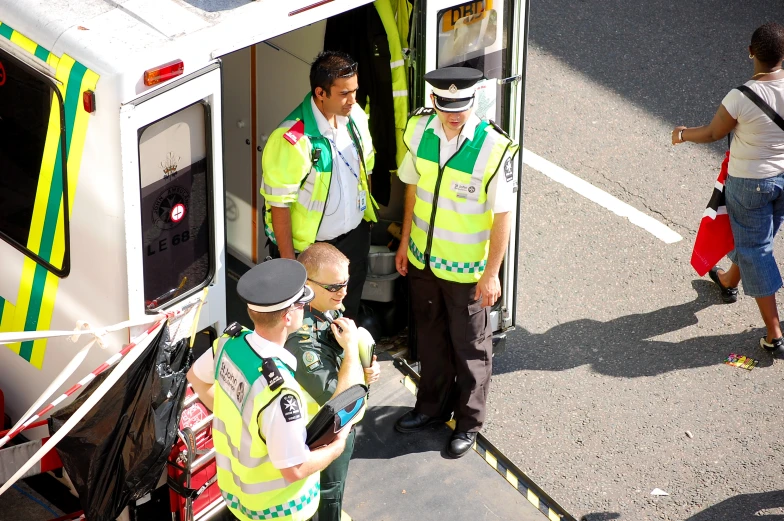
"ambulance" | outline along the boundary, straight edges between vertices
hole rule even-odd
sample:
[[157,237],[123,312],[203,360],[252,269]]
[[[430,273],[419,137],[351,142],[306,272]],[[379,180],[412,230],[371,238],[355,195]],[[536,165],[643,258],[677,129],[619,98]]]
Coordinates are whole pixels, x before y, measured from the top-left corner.
[[[0,4],[0,332],[40,332],[41,336],[0,346],[0,384],[7,418],[15,422],[74,357],[80,346],[63,337],[47,338],[44,332],[128,324],[103,336],[103,349],[92,349],[63,387],[78,381],[148,327],[152,315],[182,307],[208,292],[196,328],[214,335],[224,330],[235,295],[236,274],[266,258],[261,158],[266,138],[309,91],[309,64],[322,49],[332,19],[362,9],[375,9],[387,34],[380,55],[388,56],[395,116],[369,113],[369,117],[393,117],[396,135],[404,129],[407,112],[431,103],[423,74],[438,67],[465,64],[485,73],[476,104],[479,114],[495,123],[522,145],[528,0],[171,0],[6,0]],[[503,295],[491,314],[498,339],[514,326],[516,318],[519,202],[502,273]],[[389,202],[379,208],[379,230],[402,219],[403,187],[393,171],[374,171],[373,179],[389,176]],[[346,38],[359,37],[366,27],[358,24]],[[519,182],[522,165],[518,154],[513,174]],[[373,79],[360,67],[359,83]],[[45,428],[26,437],[46,436]]]

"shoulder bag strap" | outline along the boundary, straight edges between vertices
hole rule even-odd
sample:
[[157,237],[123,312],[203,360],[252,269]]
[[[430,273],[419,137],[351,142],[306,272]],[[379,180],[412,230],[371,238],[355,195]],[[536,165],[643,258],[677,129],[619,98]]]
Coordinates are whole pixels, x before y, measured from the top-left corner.
[[763,100],[753,91],[745,85],[742,85],[736,88],[741,92],[756,105],[777,125],[784,131],[784,119],[780,116]]

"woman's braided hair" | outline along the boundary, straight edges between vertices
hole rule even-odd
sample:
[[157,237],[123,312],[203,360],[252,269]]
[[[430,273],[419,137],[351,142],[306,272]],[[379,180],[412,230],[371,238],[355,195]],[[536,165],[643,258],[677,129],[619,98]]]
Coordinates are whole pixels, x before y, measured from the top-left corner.
[[761,63],[771,67],[780,64],[784,58],[784,27],[774,22],[770,22],[761,26],[754,31],[751,40],[751,51]]

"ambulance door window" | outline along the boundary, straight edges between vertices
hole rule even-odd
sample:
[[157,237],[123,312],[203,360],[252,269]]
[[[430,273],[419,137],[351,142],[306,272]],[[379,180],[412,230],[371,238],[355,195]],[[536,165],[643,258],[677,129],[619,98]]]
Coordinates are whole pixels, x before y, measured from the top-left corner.
[[509,36],[506,29],[509,25],[506,18],[510,12],[507,0],[476,0],[459,4],[439,11],[436,18],[438,26],[437,31],[438,37],[436,59],[437,67],[458,66],[471,67],[482,71],[487,79],[478,85],[476,97],[476,113],[479,117],[496,121],[503,126],[504,104],[503,91],[497,84],[496,80],[504,77],[504,71],[509,70]]
[[209,106],[198,102],[140,130],[139,135],[139,152],[142,224],[144,289],[145,304],[148,310],[156,309],[190,293],[208,283],[213,272],[211,214],[211,194],[208,188],[212,183],[209,165],[210,136],[208,131]]
[[[68,275],[68,212],[63,212],[62,199],[51,198],[52,194],[67,187],[64,154],[66,144],[62,121],[63,103],[59,92],[50,79],[0,50],[0,237],[59,276]],[[62,225],[58,226],[58,210],[64,217]],[[54,248],[56,242],[64,247]]]

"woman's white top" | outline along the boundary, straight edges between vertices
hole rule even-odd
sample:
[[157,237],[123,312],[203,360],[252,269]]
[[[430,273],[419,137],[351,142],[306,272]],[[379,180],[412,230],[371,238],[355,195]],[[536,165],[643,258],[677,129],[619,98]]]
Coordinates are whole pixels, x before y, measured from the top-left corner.
[[[769,178],[784,173],[784,131],[778,126],[755,104],[737,89],[733,89],[723,99],[722,104],[737,123],[731,143],[728,173],[733,177],[757,179]],[[781,116],[784,117],[784,79],[769,81],[749,81],[744,84],[757,94]]]

